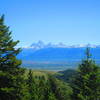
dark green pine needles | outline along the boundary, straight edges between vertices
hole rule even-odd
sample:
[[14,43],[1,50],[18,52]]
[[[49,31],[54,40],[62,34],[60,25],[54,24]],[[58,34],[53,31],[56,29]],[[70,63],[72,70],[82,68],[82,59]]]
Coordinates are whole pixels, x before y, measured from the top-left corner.
[[86,59],[82,61],[82,62],[79,66],[78,71],[78,75],[73,79],[72,84],[73,82],[72,88],[73,86],[73,100],[100,100],[100,69],[91,58],[90,50],[91,49],[87,48],[86,53]]
[[5,15],[1,16],[0,21],[0,100],[21,100],[22,93],[21,92],[21,87],[23,79],[22,80],[22,75],[24,71],[19,66],[21,63],[21,61],[16,59],[16,55],[20,52],[20,48],[15,48],[15,47],[19,41],[14,42],[11,36],[11,32],[9,31],[9,27],[7,27],[4,23],[4,16]]
[[[68,76],[68,73],[63,76],[68,78],[64,78],[62,79],[70,80],[68,84],[59,79],[55,78],[55,75],[52,75],[46,72],[43,72],[46,74],[46,78],[45,76],[34,76],[34,71],[26,69],[26,71],[24,69],[20,68],[21,63],[22,62],[15,57],[20,53],[20,48],[16,48],[16,44],[17,45],[19,41],[13,41],[12,37],[11,36],[11,32],[9,31],[9,27],[7,27],[4,23],[4,16],[1,16],[0,19],[0,100],[100,100],[100,69],[91,58],[91,56],[89,48],[87,48],[86,53],[86,59],[82,61],[82,62],[79,66],[78,70],[76,70],[74,74],[73,71],[71,74],[75,76]],[[25,78],[22,77],[25,76]]]

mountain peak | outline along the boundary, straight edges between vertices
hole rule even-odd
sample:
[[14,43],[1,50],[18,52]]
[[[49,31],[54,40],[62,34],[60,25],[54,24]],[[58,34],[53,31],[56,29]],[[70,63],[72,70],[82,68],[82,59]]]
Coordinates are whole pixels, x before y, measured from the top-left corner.
[[39,40],[38,42],[32,44],[31,46],[27,47],[28,48],[40,49],[45,48],[81,48],[88,47],[95,48],[100,47],[100,45],[96,45],[88,44],[83,44],[71,45],[67,45],[61,42],[57,44],[54,44],[50,42],[50,43],[45,44],[43,41]]
[[43,45],[44,45],[44,43],[41,39],[40,41],[39,39],[38,44]]

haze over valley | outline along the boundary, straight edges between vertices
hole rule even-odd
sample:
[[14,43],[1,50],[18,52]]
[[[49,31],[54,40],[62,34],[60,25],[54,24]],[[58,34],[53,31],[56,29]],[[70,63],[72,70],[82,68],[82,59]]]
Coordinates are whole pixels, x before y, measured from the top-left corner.
[[63,43],[54,44],[52,43],[45,44],[43,41],[39,41],[36,43],[34,43],[29,46],[25,47],[22,48],[22,52],[18,55],[18,58],[22,60],[23,62],[22,66],[24,66],[28,68],[38,69],[51,70],[64,70],[70,68],[76,68],[81,61],[85,58],[85,51],[87,47],[90,47],[91,48],[91,52],[92,56],[91,57],[95,60],[97,64],[100,64],[100,45],[94,45],[90,44],[82,45],[83,44],[77,45],[67,45]]

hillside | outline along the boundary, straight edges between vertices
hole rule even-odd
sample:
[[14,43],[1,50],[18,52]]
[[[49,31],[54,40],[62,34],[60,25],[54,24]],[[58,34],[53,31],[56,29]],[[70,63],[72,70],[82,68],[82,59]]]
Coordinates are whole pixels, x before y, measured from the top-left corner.
[[[66,100],[66,97],[69,100],[71,100],[72,88],[69,86],[70,85],[56,78],[55,75],[57,75],[60,73],[50,71],[38,70],[31,70],[31,71],[26,69],[25,73],[26,87],[25,86],[26,90],[25,94],[28,94],[26,95],[25,95],[23,99],[26,100],[27,100],[28,97],[29,99],[30,94],[32,94],[31,97],[32,99],[37,100]],[[30,91],[31,88],[31,93],[29,93],[26,91]],[[31,82],[29,83],[27,85],[27,82]],[[28,85],[29,84],[31,85]]]

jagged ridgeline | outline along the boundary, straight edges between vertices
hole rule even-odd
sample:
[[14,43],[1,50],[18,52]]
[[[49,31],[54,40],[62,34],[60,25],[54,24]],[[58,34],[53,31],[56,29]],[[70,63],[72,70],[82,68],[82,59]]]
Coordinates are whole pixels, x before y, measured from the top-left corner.
[[57,45],[49,43],[50,44],[46,44],[41,41],[37,42],[39,43],[34,43],[30,46],[28,47],[24,47],[22,48],[22,52],[20,52],[20,53],[17,57],[23,61],[22,66],[24,66],[28,68],[39,69],[54,70],[58,71],[59,70],[64,70],[68,68],[76,68],[81,61],[81,59],[84,59],[85,55],[84,50],[85,52],[86,47],[90,47],[91,49],[90,51],[92,54],[93,55],[92,58],[95,59],[96,62],[99,66],[100,64],[100,45],[88,45],[90,44],[81,46],[79,45],[67,46],[63,44],[61,44],[61,43]]

